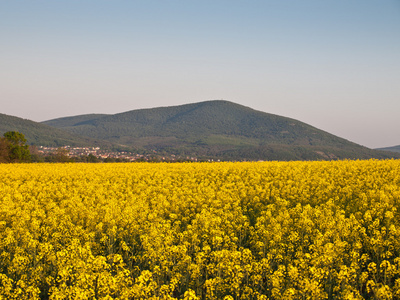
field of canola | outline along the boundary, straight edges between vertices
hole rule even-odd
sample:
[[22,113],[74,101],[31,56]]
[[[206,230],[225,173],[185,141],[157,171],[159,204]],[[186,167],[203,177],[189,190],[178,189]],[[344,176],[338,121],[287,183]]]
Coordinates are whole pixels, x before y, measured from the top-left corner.
[[38,164],[0,165],[0,299],[400,299],[400,161],[371,161],[222,163],[130,164]]

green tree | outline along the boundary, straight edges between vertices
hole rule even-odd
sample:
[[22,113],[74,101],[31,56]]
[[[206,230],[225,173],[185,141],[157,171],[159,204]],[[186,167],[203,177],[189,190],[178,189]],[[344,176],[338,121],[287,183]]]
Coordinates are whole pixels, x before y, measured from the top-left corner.
[[8,154],[8,143],[6,139],[1,137],[0,138],[0,163],[5,163],[9,161]]
[[31,161],[30,150],[29,152],[29,147],[30,146],[26,145],[27,140],[23,134],[16,131],[11,131],[4,133],[4,138],[7,146],[8,152],[8,162],[27,162]]
[[87,158],[87,162],[91,163],[95,163],[99,162],[99,159],[94,155],[90,153]]

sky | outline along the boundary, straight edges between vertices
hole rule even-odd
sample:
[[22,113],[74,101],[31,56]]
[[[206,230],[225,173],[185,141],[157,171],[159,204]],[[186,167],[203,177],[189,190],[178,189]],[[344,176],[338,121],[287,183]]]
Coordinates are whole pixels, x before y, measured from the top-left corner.
[[173,0],[5,0],[0,2],[0,113],[11,115],[37,121],[43,121],[60,117],[92,113],[117,113],[136,109],[178,105],[216,99],[227,100],[265,112],[293,118],[354,142],[372,148],[400,145],[400,4],[399,0]]

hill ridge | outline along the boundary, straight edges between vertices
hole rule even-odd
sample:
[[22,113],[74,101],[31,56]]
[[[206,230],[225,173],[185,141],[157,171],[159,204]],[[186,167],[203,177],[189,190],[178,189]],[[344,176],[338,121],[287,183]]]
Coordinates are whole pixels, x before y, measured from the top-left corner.
[[133,148],[153,149],[164,153],[186,153],[190,155],[222,157],[228,157],[232,159],[251,157],[251,159],[264,159],[281,150],[287,154],[285,159],[325,159],[330,157],[341,158],[388,158],[391,154],[372,150],[297,120],[256,110],[249,107],[225,100],[209,100],[189,104],[132,110],[111,115],[101,115],[95,118],[87,117],[86,122],[72,122],[66,126],[60,123],[55,119],[43,122],[77,135],[103,140]]

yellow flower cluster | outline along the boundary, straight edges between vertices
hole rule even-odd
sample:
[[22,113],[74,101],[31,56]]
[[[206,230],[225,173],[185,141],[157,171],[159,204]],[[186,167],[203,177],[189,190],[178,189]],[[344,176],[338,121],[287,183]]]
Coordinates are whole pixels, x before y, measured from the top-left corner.
[[380,161],[218,163],[146,164],[28,164],[0,165],[0,299],[365,299],[400,299],[400,160]]

